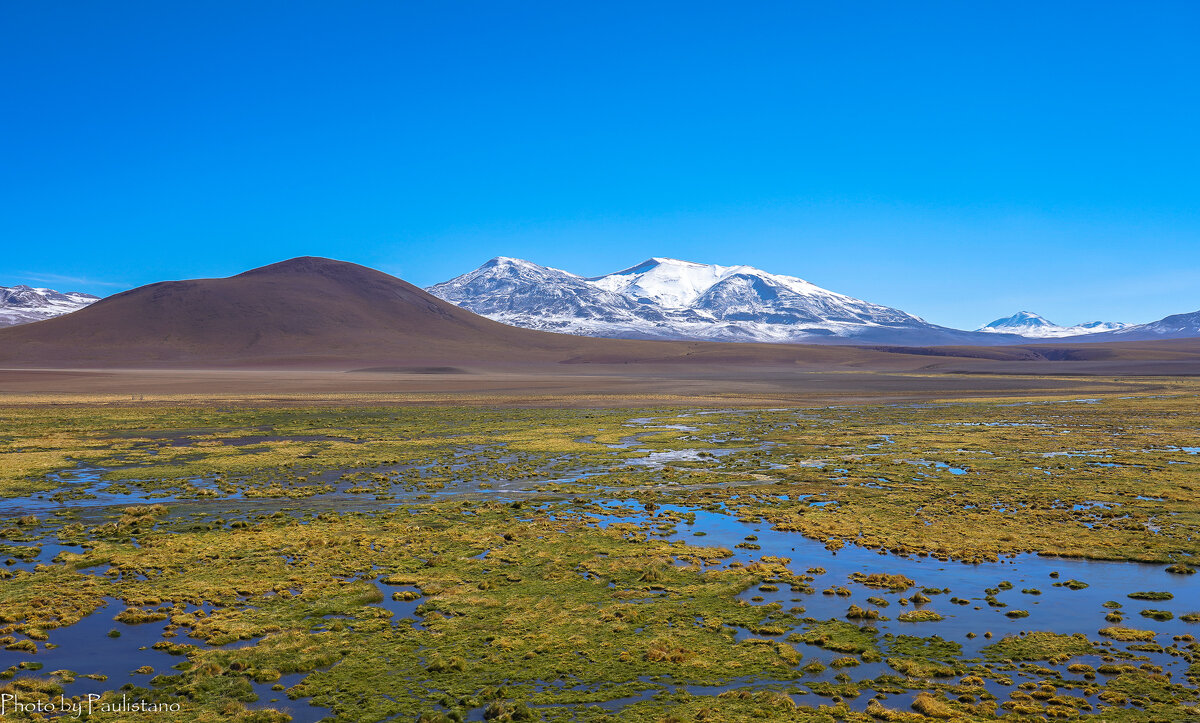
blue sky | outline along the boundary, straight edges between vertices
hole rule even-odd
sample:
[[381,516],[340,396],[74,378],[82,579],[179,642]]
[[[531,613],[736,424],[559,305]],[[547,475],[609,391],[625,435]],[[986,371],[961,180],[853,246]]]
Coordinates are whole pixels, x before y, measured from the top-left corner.
[[589,275],[621,269],[651,256],[754,265],[958,327],[972,327],[1025,308],[1064,324],[1103,318],[1136,322],[1200,308],[1200,54],[1200,5],[1193,2],[639,3],[269,2],[114,2],[8,3],[0,12],[0,65],[6,72],[4,112],[0,114],[0,285],[34,283],[103,294],[162,279],[228,275],[295,255],[321,255],[364,263],[425,286],[464,272],[497,255],[515,256]]

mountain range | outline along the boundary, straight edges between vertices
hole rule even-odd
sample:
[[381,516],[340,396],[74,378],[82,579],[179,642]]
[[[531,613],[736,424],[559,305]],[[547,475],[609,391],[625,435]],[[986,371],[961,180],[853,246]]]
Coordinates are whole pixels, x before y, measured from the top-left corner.
[[1124,341],[1150,341],[1160,339],[1171,339],[1190,338],[1200,336],[1200,311],[1170,315],[1160,320],[1143,324],[1128,326],[1108,332],[1087,335],[1078,340],[1101,342]]
[[998,319],[978,329],[979,332],[1014,334],[1029,338],[1055,338],[1079,336],[1123,329],[1130,325],[1119,322],[1108,322],[1098,321],[1088,322],[1068,327],[1058,325],[1037,314],[1026,311],[1022,311],[1009,317]]
[[597,277],[585,277],[518,259],[497,257],[469,273],[425,289],[433,295],[487,317],[514,326],[588,336],[648,339],[815,343],[936,345],[1020,343],[1022,337],[963,331],[935,325],[903,311],[836,293],[795,277],[773,274],[748,266],[719,266],[655,257],[633,267]]
[[[1022,344],[1037,340],[1070,338],[1072,342],[1140,341],[1200,337],[1200,312],[1173,315],[1147,324],[1132,325],[1099,321],[1063,327],[1027,310],[995,321],[971,332],[936,325],[901,310],[861,300],[819,287],[798,277],[770,273],[747,265],[723,266],[656,257],[628,269],[588,278],[520,259],[497,257],[468,273],[425,289],[431,296],[508,326],[588,337],[659,340],[875,345],[884,346],[993,346]],[[82,293],[18,286],[0,289],[0,326],[22,325],[74,312],[97,302],[98,297]],[[290,329],[302,323],[278,313],[279,321]]]
[[60,292],[46,288],[37,288],[24,285],[10,287],[0,287],[0,327],[34,322],[73,312],[98,301],[100,297],[78,292]]
[[[1117,344],[1048,343],[993,346],[815,345],[598,338],[519,328],[485,318],[382,272],[351,263],[303,256],[224,278],[158,282],[110,296],[64,316],[0,329],[0,370],[32,370],[21,379],[44,378],[54,369],[183,370],[195,375],[181,384],[207,384],[206,370],[290,370],[364,372],[507,374],[593,380],[641,380],[644,389],[652,389],[655,379],[674,378],[690,390],[737,377],[754,384],[777,380],[799,383],[808,374],[847,371],[1000,374],[1191,374],[1200,369],[1200,346],[1195,339],[1169,339]],[[636,267],[606,280],[613,290],[588,286],[616,296],[694,307],[717,286],[690,269],[691,288],[673,282],[663,289]],[[845,309],[875,311],[845,301]],[[266,384],[275,376],[263,375],[252,384]],[[717,277],[737,278],[725,269]]]
[[1064,328],[1028,311],[989,323],[974,332],[935,325],[901,310],[868,302],[822,288],[800,278],[770,273],[750,266],[720,266],[656,257],[630,268],[600,276],[586,277],[519,259],[497,257],[470,272],[426,289],[429,293],[487,317],[514,326],[588,336],[622,338],[924,346],[1024,344],[1032,340],[1066,338],[1081,342],[1200,337],[1200,313],[1175,315],[1159,321],[1138,325],[1098,321]]

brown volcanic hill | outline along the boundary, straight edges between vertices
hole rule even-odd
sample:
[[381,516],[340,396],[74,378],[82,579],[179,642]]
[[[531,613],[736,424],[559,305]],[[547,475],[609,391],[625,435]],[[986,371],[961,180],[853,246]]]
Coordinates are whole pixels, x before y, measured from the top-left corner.
[[10,329],[0,337],[0,362],[24,364],[74,365],[78,362],[150,364],[267,362],[320,363],[349,358],[401,358],[415,362],[460,358],[472,353],[500,353],[538,345],[537,336],[483,318],[438,299],[408,283],[378,271],[350,263],[312,257],[301,257],[255,269],[229,278],[159,282],[117,294],[87,308],[88,314],[73,314]]
[[14,367],[144,367],[271,366],[341,368],[372,365],[489,365],[500,363],[628,364],[632,362],[789,363],[840,363],[866,357],[888,357],[887,353],[774,345],[612,340],[549,333],[506,326],[445,302],[400,279],[357,264],[313,257],[301,257],[255,269],[227,278],[160,282],[116,294],[77,312],[49,320],[0,330],[0,365]]

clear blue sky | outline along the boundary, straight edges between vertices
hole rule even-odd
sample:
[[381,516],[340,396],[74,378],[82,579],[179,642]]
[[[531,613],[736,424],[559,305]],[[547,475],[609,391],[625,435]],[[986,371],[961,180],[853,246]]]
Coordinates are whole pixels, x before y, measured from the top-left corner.
[[1196,2],[455,3],[451,2],[8,2],[0,11],[0,63],[5,77],[0,125],[0,286],[26,282],[101,294],[162,279],[225,275],[297,255],[329,256],[374,266],[423,286],[445,280],[500,254],[587,274],[607,273],[654,256],[755,265],[954,326],[973,327],[1024,308],[1065,324],[1091,319],[1145,321],[1200,308],[1200,8]]

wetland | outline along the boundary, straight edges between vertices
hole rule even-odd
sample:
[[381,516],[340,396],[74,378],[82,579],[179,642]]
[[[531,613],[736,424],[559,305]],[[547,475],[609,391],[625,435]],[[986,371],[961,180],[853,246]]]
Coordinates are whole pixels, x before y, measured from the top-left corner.
[[[26,701],[141,700],[163,705],[154,720],[217,721],[546,720],[550,721],[925,720],[1183,720],[1200,715],[1200,473],[1200,383],[1168,378],[1152,393],[749,409],[674,407],[595,409],[206,403],[34,405],[0,407],[0,693]],[[94,713],[95,720],[146,720],[147,713]]]

